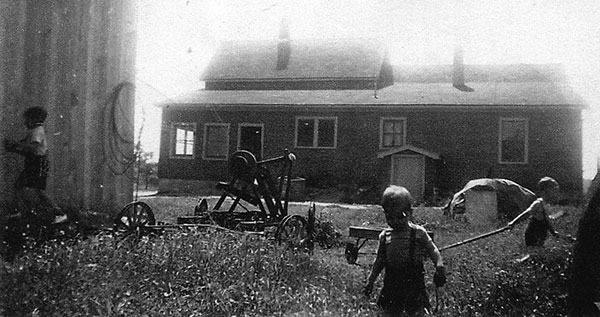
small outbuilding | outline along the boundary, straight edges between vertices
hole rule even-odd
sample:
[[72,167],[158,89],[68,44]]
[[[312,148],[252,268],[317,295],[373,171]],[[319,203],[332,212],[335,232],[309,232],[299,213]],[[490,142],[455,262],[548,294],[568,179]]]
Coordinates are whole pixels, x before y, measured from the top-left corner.
[[[445,208],[445,212],[453,215],[474,212],[486,213],[494,217],[501,216],[512,219],[527,208],[536,198],[535,193],[511,180],[503,179],[494,179],[484,178],[469,181],[462,189],[454,195],[452,199]],[[470,205],[475,208],[469,208]],[[494,199],[494,201],[489,200]]]

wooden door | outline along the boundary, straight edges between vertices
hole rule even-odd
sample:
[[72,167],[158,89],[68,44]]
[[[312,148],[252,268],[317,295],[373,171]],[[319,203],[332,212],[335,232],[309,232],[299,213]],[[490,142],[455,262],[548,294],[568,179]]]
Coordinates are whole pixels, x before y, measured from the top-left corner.
[[398,154],[392,156],[391,177],[391,184],[402,186],[408,189],[416,201],[420,201],[423,197],[424,189],[425,167],[425,157],[421,155]]

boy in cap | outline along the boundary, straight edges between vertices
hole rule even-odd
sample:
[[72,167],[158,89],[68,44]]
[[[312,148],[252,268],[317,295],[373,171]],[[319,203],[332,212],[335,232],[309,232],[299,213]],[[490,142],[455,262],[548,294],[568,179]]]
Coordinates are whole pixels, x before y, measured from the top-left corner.
[[383,287],[377,303],[383,310],[385,315],[390,316],[405,314],[412,316],[422,316],[430,310],[430,306],[425,286],[423,261],[425,256],[429,257],[436,266],[434,281],[437,288],[444,285],[446,281],[445,269],[440,252],[424,228],[409,221],[412,214],[412,196],[405,187],[391,185],[383,192],[381,202],[387,222],[391,229],[386,229],[380,233],[377,255],[375,260],[365,288],[365,294],[370,295],[375,281],[380,273],[385,269]]

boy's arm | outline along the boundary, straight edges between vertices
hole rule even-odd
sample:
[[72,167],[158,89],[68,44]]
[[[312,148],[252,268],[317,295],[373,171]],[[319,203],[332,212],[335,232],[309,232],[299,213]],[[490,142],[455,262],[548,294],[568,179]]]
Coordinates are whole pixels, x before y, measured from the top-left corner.
[[558,233],[554,227],[549,217],[549,216],[545,209],[544,211],[544,215],[547,225],[548,230],[552,235],[557,236],[558,234]]
[[431,260],[436,267],[440,266],[444,266],[443,261],[441,254],[439,250],[433,241],[429,236],[426,232],[424,238],[426,246],[426,249]]
[[429,256],[436,268],[436,271],[434,275],[434,284],[438,287],[442,287],[446,282],[446,273],[445,268],[442,257],[439,250],[435,244],[431,239],[428,234],[424,233],[426,234],[426,241],[427,245],[426,249],[428,250]]
[[39,141],[35,141],[22,140],[18,142],[14,142],[12,147],[9,151],[24,155],[27,154],[33,154],[37,153],[37,152],[42,145]]
[[537,200],[535,200],[527,209],[520,214],[507,224],[507,226],[511,227],[511,228],[522,219],[531,213],[535,208],[539,208],[540,202]]
[[368,278],[366,286],[364,291],[367,296],[371,293],[374,283],[378,276],[384,268],[385,258],[385,230],[379,235],[379,243],[376,258],[373,265],[371,272]]

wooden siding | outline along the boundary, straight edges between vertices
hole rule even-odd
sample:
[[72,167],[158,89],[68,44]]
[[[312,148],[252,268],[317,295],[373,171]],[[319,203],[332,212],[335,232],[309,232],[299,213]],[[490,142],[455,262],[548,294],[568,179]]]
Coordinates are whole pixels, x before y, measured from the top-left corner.
[[[285,111],[249,111],[172,110],[165,108],[163,112],[163,126],[168,127],[170,122],[197,122],[196,151],[201,151],[204,123],[231,123],[230,140],[236,140],[237,122],[264,124],[264,158],[279,156],[287,148],[296,154],[295,175],[330,186],[369,183],[384,185],[389,178],[389,165],[377,157],[379,141],[380,117],[406,117],[407,129],[406,142],[411,145],[440,154],[447,168],[447,182],[451,190],[459,190],[468,180],[485,177],[507,178],[534,190],[538,178],[548,175],[558,180],[563,190],[575,193],[581,193],[582,157],[580,110],[570,109],[558,110],[529,109],[505,111],[497,110],[459,111],[397,108],[378,111],[363,111],[359,107],[336,111],[293,108]],[[501,117],[521,117],[529,119],[529,162],[524,165],[498,164],[498,124]],[[337,149],[317,149],[293,148],[296,116],[336,116],[338,121]],[[162,145],[159,165],[159,177],[173,179],[197,179],[219,181],[228,179],[227,162],[195,160],[189,161],[168,159],[168,147]],[[161,140],[163,145],[168,144],[168,131],[163,131]],[[237,141],[229,144],[231,155],[237,146]],[[432,179],[433,171],[427,170],[428,180]],[[426,184],[426,190],[431,191],[432,184]],[[196,153],[196,157],[202,157],[201,153]]]

